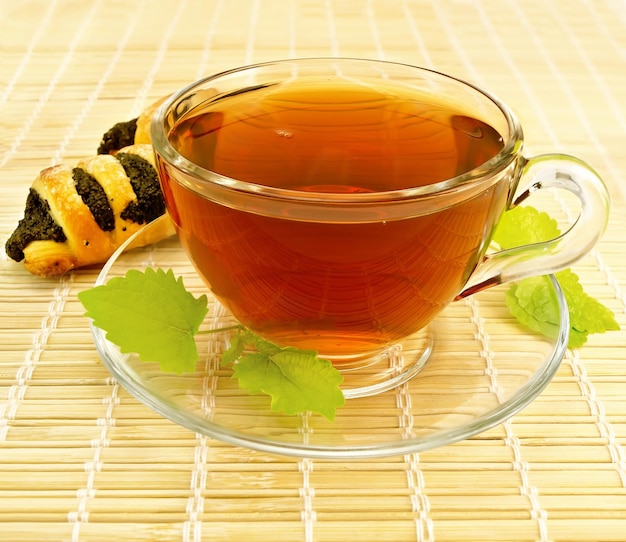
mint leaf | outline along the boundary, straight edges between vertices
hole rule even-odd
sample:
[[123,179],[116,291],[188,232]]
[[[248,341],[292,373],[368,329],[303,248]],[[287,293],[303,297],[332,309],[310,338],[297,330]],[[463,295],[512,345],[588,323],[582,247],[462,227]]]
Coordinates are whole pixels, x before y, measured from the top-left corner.
[[[257,336],[247,329],[233,336],[230,347],[222,357],[222,364],[234,362],[234,377],[238,379],[240,387],[252,394],[264,393],[271,396],[271,410],[294,414],[310,411],[318,412],[330,420],[334,420],[336,408],[345,405],[345,398],[339,386],[343,380],[341,373],[334,367],[330,361],[319,358],[317,352],[278,346]],[[255,348],[256,352],[244,353],[246,347]]]
[[[522,324],[535,331],[553,338],[557,337],[559,326],[558,304],[548,277],[530,277],[513,284],[506,293],[506,304],[513,316]],[[579,281],[579,277],[570,269],[554,273],[564,293],[570,318],[570,333],[568,347],[575,348],[582,346],[590,334],[620,329],[613,313],[603,304],[586,293]],[[560,236],[556,221],[546,213],[529,206],[519,206],[504,213],[496,229],[493,239],[503,250],[526,244],[540,242]]]
[[505,212],[498,223],[493,239],[502,249],[507,249],[515,247],[549,240],[558,237],[560,234],[556,220],[552,219],[547,213],[539,211],[531,206],[519,206]]
[[122,353],[136,352],[143,361],[158,362],[162,371],[178,373],[194,371],[198,355],[194,337],[207,313],[207,298],[204,294],[198,299],[186,291],[181,277],[177,280],[171,270],[166,272],[161,269],[146,268],[145,272],[130,269],[125,276],[112,278],[105,284],[79,293],[78,298],[87,310],[86,315],[93,319],[95,325],[106,332],[107,339],[119,346]]
[[594,298],[590,296],[584,291],[577,275],[570,270],[565,270],[555,274],[563,290],[569,309],[572,330],[582,333],[590,334],[595,333],[602,333],[609,330],[616,330],[620,329],[613,313],[605,306]]
[[[506,303],[512,315],[516,317],[519,322],[525,325],[530,329],[556,339],[559,329],[558,304],[554,296],[554,292],[547,277],[543,276],[524,279],[510,288],[506,295]],[[562,282],[562,278],[569,279],[568,275],[575,277],[575,283],[578,284],[578,278],[569,269],[555,274],[560,284],[567,302],[570,316],[570,331],[568,347],[577,348],[586,343],[589,333],[600,333],[610,329],[615,329],[617,324],[613,318],[606,319],[607,328],[594,323],[589,327],[584,320],[595,321],[594,313],[610,311],[597,301],[577,289],[572,290],[567,282]],[[586,309],[591,309],[587,316],[582,316]]]
[[[107,339],[118,346],[122,353],[137,353],[141,360],[158,362],[162,371],[178,373],[194,371],[198,356],[195,337],[208,311],[207,295],[196,298],[185,289],[182,278],[176,279],[172,270],[146,268],[144,272],[130,269],[124,277],[111,278],[106,284],[79,293],[78,297],[86,310],[85,315],[93,319],[95,325],[105,331]],[[339,386],[344,378],[329,360],[319,359],[316,352],[275,345],[241,326],[230,326],[225,328],[203,331],[209,333],[240,329],[232,337],[230,347],[222,354],[222,365],[233,364],[235,378],[239,380],[240,387],[253,394],[265,393],[271,396],[271,409],[293,414],[309,411],[318,412],[330,420],[334,419],[336,409],[345,403],[345,398]]]
[[[554,291],[548,278],[544,276],[527,278],[518,283],[512,284],[506,294],[505,302],[511,313],[518,321],[530,329],[549,337],[554,338],[558,337],[560,319],[557,302],[554,298]],[[570,331],[570,341],[573,339]]]

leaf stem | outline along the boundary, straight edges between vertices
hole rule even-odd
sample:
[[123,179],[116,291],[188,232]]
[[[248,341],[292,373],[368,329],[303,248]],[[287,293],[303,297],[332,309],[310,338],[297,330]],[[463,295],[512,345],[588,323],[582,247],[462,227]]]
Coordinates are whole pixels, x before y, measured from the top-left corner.
[[241,330],[245,329],[243,325],[239,324],[235,324],[233,325],[227,326],[198,331],[196,335],[207,334],[213,334],[220,333],[233,330]]

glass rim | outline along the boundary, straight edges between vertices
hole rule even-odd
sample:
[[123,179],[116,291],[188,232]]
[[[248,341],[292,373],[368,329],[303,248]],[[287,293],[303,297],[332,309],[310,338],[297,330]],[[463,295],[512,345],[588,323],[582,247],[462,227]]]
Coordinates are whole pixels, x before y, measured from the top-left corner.
[[[521,151],[523,144],[523,131],[518,119],[511,109],[495,95],[467,81],[433,69],[392,61],[351,57],[303,57],[255,63],[221,71],[197,80],[181,88],[168,97],[157,109],[151,119],[150,132],[154,152],[172,166],[195,181],[191,184],[187,183],[189,188],[198,187],[197,183],[206,183],[210,187],[280,200],[317,203],[359,204],[392,202],[425,199],[451,192],[469,190],[473,193],[477,186],[492,178],[509,165]],[[478,166],[459,175],[433,183],[421,186],[367,193],[342,194],[326,192],[310,192],[274,187],[233,178],[212,170],[199,166],[178,152],[170,143],[165,126],[165,121],[171,110],[194,92],[221,78],[235,74],[273,66],[302,63],[327,62],[356,63],[393,66],[408,69],[455,83],[470,90],[495,106],[505,120],[508,132],[501,150],[491,158]]]

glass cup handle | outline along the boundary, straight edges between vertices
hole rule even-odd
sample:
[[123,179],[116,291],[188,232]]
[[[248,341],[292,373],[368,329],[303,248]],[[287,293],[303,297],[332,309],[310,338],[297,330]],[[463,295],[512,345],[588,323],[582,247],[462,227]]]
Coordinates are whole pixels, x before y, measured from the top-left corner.
[[546,154],[523,160],[521,166],[520,185],[517,191],[520,195],[515,198],[511,207],[515,207],[535,192],[547,188],[555,188],[569,191],[577,197],[581,204],[579,216],[571,227],[558,237],[547,241],[518,247],[486,255],[476,268],[462,292],[456,298],[460,299],[494,285],[515,281],[531,276],[549,274],[567,268],[590,252],[602,235],[607,225],[609,212],[609,194],[605,184],[596,172],[584,162],[574,157],[560,154]]

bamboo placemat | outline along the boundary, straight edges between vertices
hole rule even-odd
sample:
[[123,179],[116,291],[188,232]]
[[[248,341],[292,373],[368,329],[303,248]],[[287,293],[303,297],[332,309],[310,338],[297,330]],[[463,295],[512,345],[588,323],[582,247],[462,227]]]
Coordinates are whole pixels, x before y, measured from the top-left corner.
[[147,103],[205,74],[254,62],[297,56],[351,56],[379,58],[421,65],[459,76],[491,90],[516,110],[524,125],[530,154],[559,151],[577,155],[595,166],[612,189],[613,209],[608,232],[594,252],[575,267],[586,289],[614,311],[623,331],[593,336],[582,349],[568,352],[555,379],[537,400],[508,422],[466,441],[425,452],[367,461],[330,461],[290,458],[247,450],[203,437],[169,422],[136,401],[112,379],[99,360],[76,293],[92,285],[98,270],[77,271],[59,279],[37,279],[3,256],[0,267],[0,539],[38,541],[199,541],[203,540],[366,541],[626,541],[626,267],[626,193],[623,176],[626,169],[626,6],[621,0],[441,0],[299,0],[130,1],[0,0],[0,240],[3,245],[22,214],[26,194],[39,169],[93,154],[102,135],[113,123],[135,117]]

